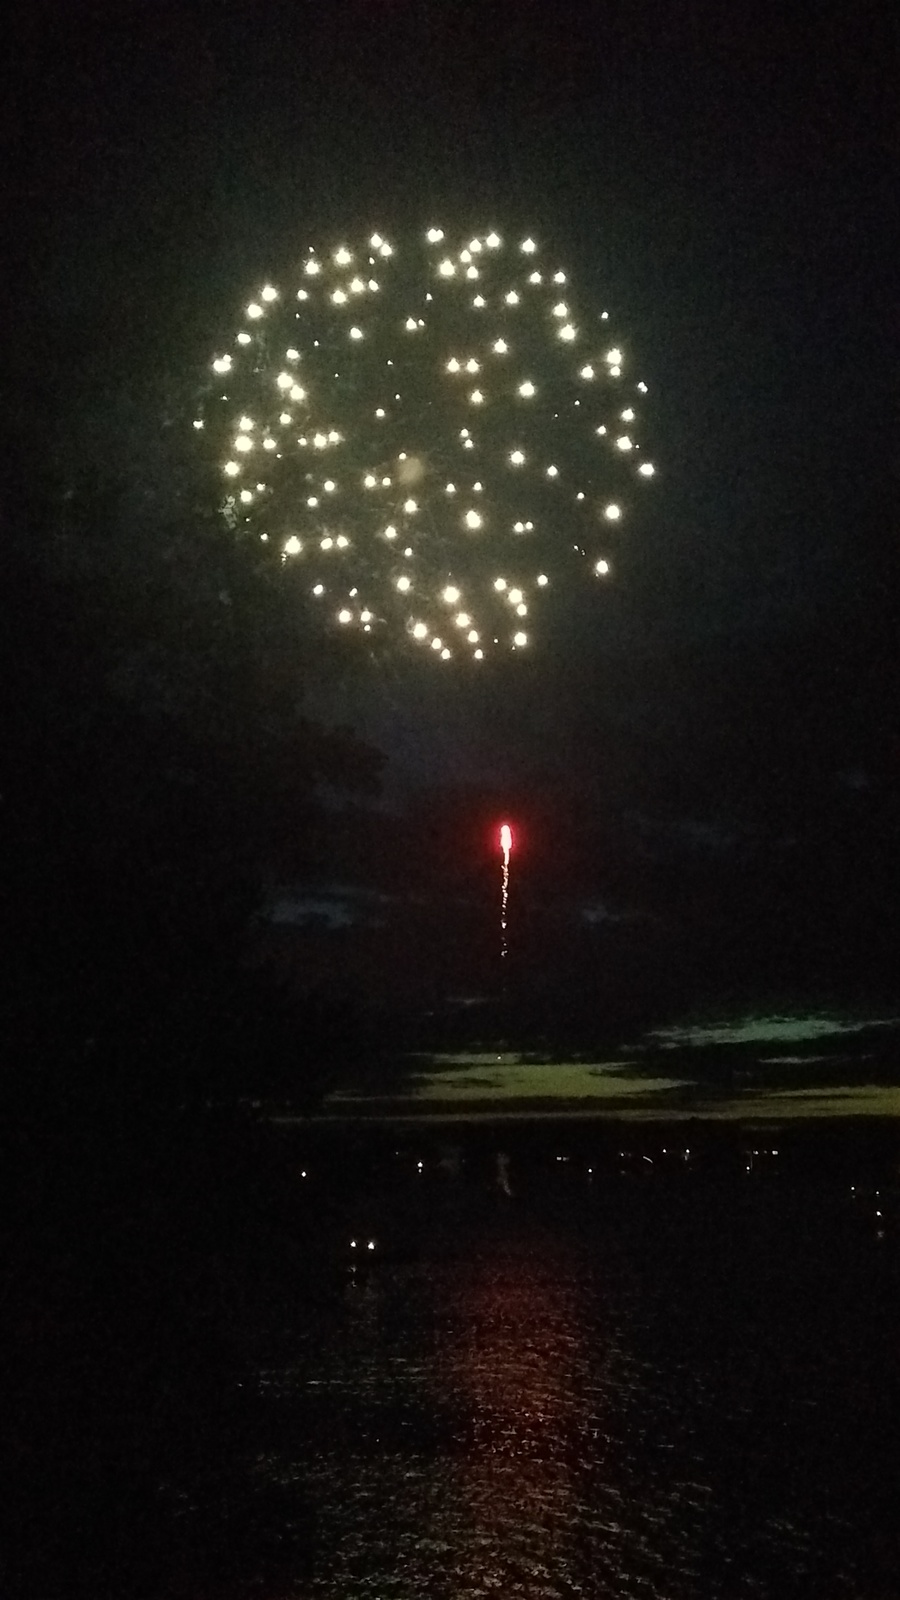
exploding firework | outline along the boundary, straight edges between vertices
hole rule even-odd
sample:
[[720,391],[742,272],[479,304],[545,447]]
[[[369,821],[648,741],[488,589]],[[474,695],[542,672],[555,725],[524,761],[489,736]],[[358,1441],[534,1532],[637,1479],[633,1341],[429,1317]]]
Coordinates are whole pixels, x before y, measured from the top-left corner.
[[275,559],[295,567],[302,586],[329,625],[425,650],[442,660],[526,648],[543,592],[576,574],[604,580],[613,572],[613,539],[626,526],[635,486],[655,473],[642,450],[637,408],[647,385],[632,378],[627,352],[609,336],[607,313],[585,311],[562,268],[527,237],[506,245],[494,231],[453,243],[434,227],[421,237],[393,244],[376,232],[360,247],[307,252],[290,286],[263,285],[247,306],[232,345],[213,360],[209,387],[194,426],[209,438],[222,485],[224,514],[233,528],[267,545]]

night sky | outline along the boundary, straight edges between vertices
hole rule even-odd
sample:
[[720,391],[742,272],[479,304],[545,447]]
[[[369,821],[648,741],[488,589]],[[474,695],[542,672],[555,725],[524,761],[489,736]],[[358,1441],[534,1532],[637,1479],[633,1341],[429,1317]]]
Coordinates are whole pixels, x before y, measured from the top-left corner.
[[[777,892],[795,896],[811,861],[856,852],[844,875],[828,864],[830,905],[863,873],[868,939],[886,953],[893,933],[872,931],[875,884],[889,884],[900,817],[897,496],[895,28],[887,5],[752,8],[742,17],[710,5],[471,4],[380,0],[351,4],[54,5],[37,1],[15,20],[5,104],[4,252],[11,281],[2,399],[11,437],[130,484],[136,501],[170,511],[183,487],[183,438],[199,375],[249,289],[310,244],[377,227],[518,225],[552,239],[585,294],[610,308],[652,388],[647,420],[660,481],[612,590],[555,636],[542,662],[458,693],[429,681],[320,698],[385,748],[388,794],[453,780],[547,815],[592,816],[589,892],[610,888],[601,817],[611,817],[637,861],[701,863],[706,877],[743,841],[757,867],[798,849],[803,861]],[[626,873],[617,888],[624,904],[643,891]]]

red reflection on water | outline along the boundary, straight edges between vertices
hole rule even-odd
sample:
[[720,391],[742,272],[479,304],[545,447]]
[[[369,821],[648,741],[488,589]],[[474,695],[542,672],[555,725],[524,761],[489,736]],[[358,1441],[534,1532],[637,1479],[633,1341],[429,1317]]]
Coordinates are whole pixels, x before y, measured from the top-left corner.
[[575,1287],[577,1276],[556,1239],[537,1256],[532,1235],[528,1248],[509,1242],[463,1266],[447,1285],[448,1304],[438,1308],[441,1330],[438,1353],[442,1397],[464,1420],[462,1447],[454,1456],[453,1484],[460,1498],[451,1512],[455,1521],[463,1511],[471,1526],[471,1566],[467,1560],[465,1578],[476,1588],[505,1580],[514,1565],[521,1577],[523,1562],[537,1571],[549,1555],[555,1527],[561,1536],[573,1525],[580,1457],[576,1437],[583,1412],[582,1379],[586,1364],[585,1339]]

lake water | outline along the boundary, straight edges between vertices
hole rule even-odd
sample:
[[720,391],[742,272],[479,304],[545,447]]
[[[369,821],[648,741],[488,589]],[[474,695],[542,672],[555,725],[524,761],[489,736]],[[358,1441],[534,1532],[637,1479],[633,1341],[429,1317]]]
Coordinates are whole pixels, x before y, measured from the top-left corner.
[[395,1172],[367,1175],[348,1199],[347,1172],[322,1176],[321,1197],[308,1201],[330,1287],[307,1302],[290,1295],[263,1341],[255,1381],[261,1405],[258,1449],[252,1462],[223,1464],[215,1485],[224,1527],[243,1527],[243,1551],[257,1549],[244,1580],[232,1571],[228,1594],[417,1600],[425,1596],[626,1597],[691,1600],[714,1596],[878,1600],[900,1594],[900,1541],[897,1530],[900,1275],[896,1235],[876,1196],[852,1205],[844,1174],[776,1173],[760,1158],[752,1170],[655,1173],[639,1155],[621,1168],[589,1171],[589,1154],[497,1157],[486,1147],[459,1167],[460,1150],[430,1151],[420,1172],[412,1145],[398,1152]]

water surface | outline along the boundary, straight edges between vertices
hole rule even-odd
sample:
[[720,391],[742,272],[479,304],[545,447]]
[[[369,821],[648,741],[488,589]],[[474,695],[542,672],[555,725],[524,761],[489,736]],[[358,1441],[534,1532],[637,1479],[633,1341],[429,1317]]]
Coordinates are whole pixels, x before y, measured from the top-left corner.
[[589,1178],[584,1165],[510,1169],[512,1198],[493,1191],[489,1163],[476,1181],[446,1162],[438,1178],[360,1194],[344,1220],[334,1222],[334,1290],[274,1334],[256,1375],[265,1419],[257,1457],[244,1479],[223,1477],[225,1502],[251,1516],[263,1546],[280,1548],[278,1584],[248,1581],[246,1593],[328,1597],[597,1596],[637,1597],[820,1596],[875,1600],[900,1593],[894,1496],[899,1460],[892,1427],[900,1394],[896,1348],[897,1258],[892,1237],[849,1210],[837,1183],[684,1178],[661,1183]]

